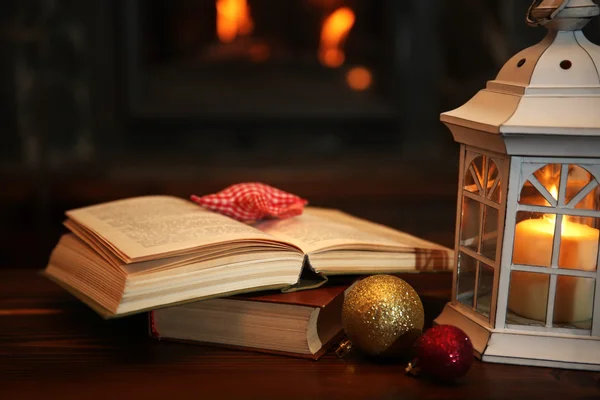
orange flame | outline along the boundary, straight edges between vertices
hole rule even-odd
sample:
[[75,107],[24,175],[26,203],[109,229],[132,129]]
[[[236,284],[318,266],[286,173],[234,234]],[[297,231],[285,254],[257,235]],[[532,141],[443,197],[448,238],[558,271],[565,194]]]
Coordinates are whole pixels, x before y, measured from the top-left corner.
[[222,43],[231,43],[239,35],[247,35],[253,32],[254,24],[250,16],[250,10],[246,0],[217,0],[216,4],[217,18],[217,36]]
[[[548,221],[554,225],[556,221],[556,216],[553,214],[544,214],[544,219]],[[557,185],[552,185],[549,191],[553,198],[556,199],[558,198],[558,190],[556,186]],[[563,228],[564,230],[564,225]]]
[[549,191],[552,196],[554,199],[558,199],[558,190],[556,185],[552,185]]
[[[561,234],[563,234],[567,231],[571,231],[571,225],[570,216],[566,215],[563,218],[561,229]],[[544,219],[550,222],[554,228],[556,221],[556,214],[544,214]],[[549,191],[553,198],[556,200],[558,199],[558,191],[557,186],[553,184]]]
[[319,59],[322,64],[328,67],[335,68],[340,66],[344,63],[345,55],[341,47],[342,43],[346,38],[353,26],[355,21],[355,13],[349,8],[343,7],[338,9],[328,16],[325,20],[322,27],[319,52]]

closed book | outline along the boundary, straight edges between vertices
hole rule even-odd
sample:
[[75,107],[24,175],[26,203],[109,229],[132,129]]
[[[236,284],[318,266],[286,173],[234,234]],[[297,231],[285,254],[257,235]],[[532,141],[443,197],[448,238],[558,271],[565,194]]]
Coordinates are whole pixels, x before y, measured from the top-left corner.
[[200,344],[206,344],[307,358],[318,359],[342,334],[341,311],[345,293],[349,285],[322,286],[316,289],[288,293],[266,292],[199,301],[154,310],[149,313],[151,335],[157,339],[161,339]]

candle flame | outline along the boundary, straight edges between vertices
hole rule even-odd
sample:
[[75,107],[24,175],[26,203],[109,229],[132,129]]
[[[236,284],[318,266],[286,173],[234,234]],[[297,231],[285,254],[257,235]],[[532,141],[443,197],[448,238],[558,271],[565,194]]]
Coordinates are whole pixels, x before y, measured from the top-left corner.
[[335,68],[341,66],[345,60],[345,55],[340,46],[346,38],[353,26],[355,21],[355,14],[349,7],[343,7],[338,9],[328,16],[325,20],[322,27],[319,52],[319,59],[322,64],[328,67]]
[[254,25],[250,15],[250,10],[246,0],[217,0],[216,4],[217,18],[217,36],[222,43],[231,43],[239,35],[247,35],[253,32]]
[[[561,235],[568,231],[572,231],[574,227],[570,225],[573,223],[570,220],[570,216],[564,214],[561,229]],[[548,221],[552,226],[553,230],[556,222],[556,214],[544,214],[543,218]],[[553,198],[556,200],[558,199],[558,190],[556,185],[552,185],[549,191]]]

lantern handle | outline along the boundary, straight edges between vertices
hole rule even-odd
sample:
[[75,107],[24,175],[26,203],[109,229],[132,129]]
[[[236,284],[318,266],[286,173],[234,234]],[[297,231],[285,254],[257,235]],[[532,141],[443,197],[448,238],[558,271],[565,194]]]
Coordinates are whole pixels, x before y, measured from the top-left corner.
[[544,0],[534,0],[528,9],[526,17],[526,21],[528,25],[535,27],[537,26],[544,25],[550,22],[569,4],[571,0],[565,0],[547,17],[539,19],[535,18],[532,14],[534,9],[541,4]]

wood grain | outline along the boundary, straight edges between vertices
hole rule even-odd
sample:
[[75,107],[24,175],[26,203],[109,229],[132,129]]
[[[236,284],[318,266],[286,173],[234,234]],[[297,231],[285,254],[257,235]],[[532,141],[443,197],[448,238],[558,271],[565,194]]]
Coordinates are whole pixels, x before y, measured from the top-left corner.
[[[113,320],[104,320],[58,287],[30,270],[2,270],[0,274],[0,399],[26,399],[30,398],[59,399],[81,398],[92,399],[216,398],[297,399],[317,398],[338,399],[482,399],[533,398],[600,399],[600,373],[488,364],[476,361],[466,377],[454,385],[442,385],[404,375],[404,362],[376,362],[352,353],[342,360],[330,353],[317,361],[191,345],[155,341],[148,336],[145,314]],[[404,276],[421,295],[429,321],[436,316],[449,296],[451,278],[449,274]]]

